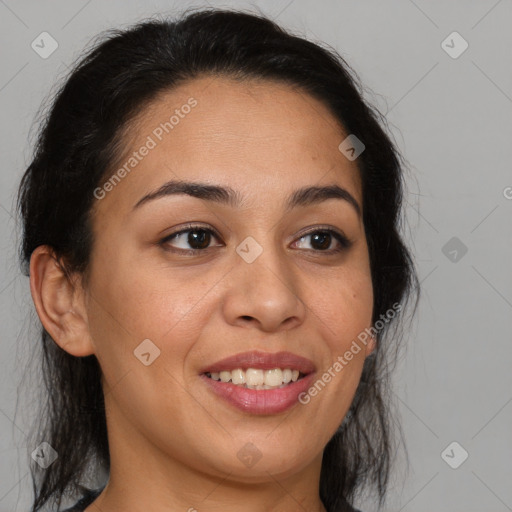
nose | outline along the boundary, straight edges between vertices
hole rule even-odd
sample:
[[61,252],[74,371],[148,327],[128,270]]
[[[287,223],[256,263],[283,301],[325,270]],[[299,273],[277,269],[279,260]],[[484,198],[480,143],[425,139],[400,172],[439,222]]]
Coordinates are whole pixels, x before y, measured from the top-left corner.
[[231,325],[243,327],[253,327],[265,332],[272,332],[294,328],[303,323],[307,309],[302,299],[301,278],[298,269],[284,252],[273,248],[268,244],[264,245],[261,253],[251,262],[251,258],[243,258],[243,252],[235,254],[235,267],[229,274],[229,284],[226,290],[223,302],[223,311],[226,321]]

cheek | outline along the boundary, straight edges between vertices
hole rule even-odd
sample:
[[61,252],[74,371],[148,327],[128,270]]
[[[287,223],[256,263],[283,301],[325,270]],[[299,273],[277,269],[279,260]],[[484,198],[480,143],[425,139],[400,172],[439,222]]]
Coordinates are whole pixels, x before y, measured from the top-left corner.
[[[91,298],[89,310],[89,325],[97,350],[97,354],[105,374],[117,379],[134,366],[138,369],[140,362],[136,358],[134,352],[144,340],[149,339],[156,346],[155,353],[159,350],[167,368],[181,373],[185,358],[215,306],[215,293],[214,284],[219,279],[216,273],[207,273],[191,267],[173,268],[162,259],[157,265],[142,251],[138,252],[127,243],[122,251],[123,241],[119,240],[116,244],[112,243],[93,258],[91,281]],[[172,357],[166,354],[172,348]],[[109,248],[116,247],[120,250],[113,250]]]
[[157,410],[163,425],[170,425],[178,412],[187,425],[193,421],[188,417],[198,413],[197,408],[191,407],[190,397],[185,391],[183,368],[188,354],[199,334],[200,320],[195,313],[201,298],[199,292],[192,294],[190,281],[175,278],[179,273],[160,271],[157,275],[139,262],[129,265],[127,260],[120,256],[115,260],[109,258],[97,271],[91,284],[95,298],[90,303],[89,327],[97,349],[97,355],[104,377],[105,391],[110,397],[110,407],[120,409],[131,418],[131,422],[142,427],[145,418],[151,418]]
[[[338,269],[322,287],[313,287],[314,279],[310,282],[309,290],[316,290],[310,294],[311,302],[308,306],[313,312],[326,347],[324,362],[317,375],[316,380],[309,389],[303,400],[304,406],[317,409],[314,417],[321,418],[324,423],[324,432],[332,434],[340,424],[350,406],[359,382],[366,354],[366,346],[358,340],[358,336],[371,326],[373,307],[373,289],[369,266],[364,265],[349,267],[342,270]],[[312,417],[311,422],[317,421]]]
[[178,319],[184,315],[195,298],[182,287],[178,279],[173,279],[173,271],[150,266],[149,261],[129,248],[122,249],[122,242],[111,245],[118,247],[119,251],[106,250],[99,253],[93,262],[92,287],[98,306],[103,308],[110,318],[106,320],[114,332],[120,330],[134,337],[133,342],[142,336],[160,338],[165,329],[169,330]]
[[314,312],[320,328],[324,334],[324,339],[328,341],[331,351],[338,353],[344,350],[346,346],[362,332],[371,325],[373,309],[373,288],[369,267],[348,267],[339,269],[321,282],[311,277],[308,286],[308,307]]

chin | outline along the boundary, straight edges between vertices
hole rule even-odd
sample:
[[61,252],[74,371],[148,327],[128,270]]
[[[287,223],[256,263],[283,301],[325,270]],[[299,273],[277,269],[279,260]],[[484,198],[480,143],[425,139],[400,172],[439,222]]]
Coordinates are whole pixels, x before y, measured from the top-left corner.
[[217,452],[214,465],[208,467],[213,468],[224,476],[230,473],[230,479],[243,483],[249,483],[254,484],[267,482],[275,478],[280,480],[288,478],[298,473],[315,462],[315,458],[323,456],[321,447],[317,452],[304,451],[304,441],[294,445],[286,444],[274,449],[274,444],[263,446],[263,439],[258,449],[255,443],[248,442],[240,444],[241,448],[235,452],[233,457],[231,450],[220,458]]

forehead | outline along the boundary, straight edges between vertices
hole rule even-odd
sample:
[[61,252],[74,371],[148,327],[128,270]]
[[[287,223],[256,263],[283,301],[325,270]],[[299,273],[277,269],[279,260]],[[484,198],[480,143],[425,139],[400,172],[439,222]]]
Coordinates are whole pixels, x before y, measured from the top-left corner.
[[247,206],[282,195],[287,197],[290,191],[305,186],[338,183],[345,188],[361,203],[360,175],[356,163],[348,160],[337,148],[347,134],[340,123],[325,105],[303,91],[286,84],[253,79],[240,81],[225,77],[205,76],[182,84],[173,90],[164,92],[148,104],[126,128],[122,143],[124,153],[112,168],[112,174],[124,167],[123,178],[108,195],[108,203],[115,198],[118,207],[127,208],[134,205],[140,197],[170,180],[193,180],[226,185],[241,192]]

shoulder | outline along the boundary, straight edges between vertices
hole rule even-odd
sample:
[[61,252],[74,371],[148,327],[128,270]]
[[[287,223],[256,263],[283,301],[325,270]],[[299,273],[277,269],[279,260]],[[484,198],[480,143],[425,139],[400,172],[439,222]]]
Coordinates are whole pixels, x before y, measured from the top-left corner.
[[63,512],[83,512],[87,506],[89,506],[96,498],[102,492],[103,488],[94,490],[90,489],[86,491],[80,500],[73,506],[62,511]]
[[[99,488],[101,489],[91,490],[92,489],[87,490],[79,501],[73,506],[62,511],[63,512],[83,512],[87,506],[89,506],[103,490],[103,488]],[[349,512],[362,512],[361,510],[351,507]]]

